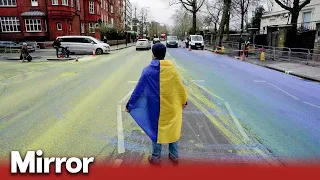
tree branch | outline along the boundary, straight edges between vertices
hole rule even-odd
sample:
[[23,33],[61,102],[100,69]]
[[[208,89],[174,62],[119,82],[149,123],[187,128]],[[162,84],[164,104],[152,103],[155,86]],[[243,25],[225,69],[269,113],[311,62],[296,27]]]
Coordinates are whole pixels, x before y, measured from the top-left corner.
[[183,7],[187,10],[191,12],[193,12],[193,10],[188,9],[186,5],[183,3],[182,2]]
[[[289,7],[284,5],[283,3],[278,0],[275,0],[276,3],[280,5],[283,9],[290,11],[292,11],[292,8]],[[311,0],[309,0],[309,1],[310,1]]]
[[310,3],[310,0],[308,0],[304,1],[299,7],[299,11],[300,10],[308,4]]
[[196,12],[198,12],[200,8],[201,8],[204,3],[205,0],[201,0],[203,1],[199,3],[201,4],[197,7]]

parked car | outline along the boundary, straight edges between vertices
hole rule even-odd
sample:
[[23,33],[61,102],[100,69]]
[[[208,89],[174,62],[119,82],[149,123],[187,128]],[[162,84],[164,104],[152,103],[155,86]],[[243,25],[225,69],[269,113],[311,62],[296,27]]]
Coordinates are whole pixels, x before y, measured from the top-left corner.
[[178,48],[179,44],[178,46],[179,43],[178,38],[177,36],[167,36],[166,45],[168,47],[173,47]]
[[89,36],[59,36],[61,37],[57,37],[57,39],[60,39],[62,48],[63,47],[69,47],[70,53],[91,53],[95,50],[95,54],[99,55],[105,53],[109,53],[110,51],[110,46],[107,44],[93,37]]
[[[17,49],[21,49],[23,44],[23,42],[17,42],[19,43],[12,41],[0,41],[0,48],[4,49],[6,48]],[[31,52],[35,51],[35,48],[32,46],[28,44],[27,43],[28,51]]]
[[158,38],[154,38],[153,40],[153,44],[161,42],[160,41],[160,39]]
[[204,48],[204,43],[203,36],[201,35],[190,35],[189,40],[190,38],[189,45],[190,45],[192,49],[199,49],[199,48],[203,50]]
[[146,49],[150,50],[151,48],[151,42],[147,39],[139,39],[138,41],[137,39],[136,46],[136,50],[145,49]]

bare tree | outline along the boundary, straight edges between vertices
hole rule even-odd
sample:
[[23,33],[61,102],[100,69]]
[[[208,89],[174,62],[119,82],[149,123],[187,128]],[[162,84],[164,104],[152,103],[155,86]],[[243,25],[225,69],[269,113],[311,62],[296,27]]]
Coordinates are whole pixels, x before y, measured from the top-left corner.
[[194,34],[196,33],[197,23],[197,13],[203,5],[205,1],[206,0],[169,0],[170,7],[172,5],[178,4],[182,4],[183,7],[188,11],[192,13],[192,34]]
[[230,17],[231,1],[232,0],[223,0],[223,12],[220,23],[218,33],[217,37],[218,35],[219,46],[221,46],[221,44],[223,37],[224,30],[226,23],[227,25],[228,17]]
[[289,11],[291,15],[291,23],[292,27],[287,36],[291,38],[287,38],[287,45],[290,47],[294,46],[295,38],[292,38],[292,37],[296,36],[297,32],[297,25],[299,14],[302,8],[306,6],[306,5],[310,3],[310,0],[275,0],[275,2],[281,6],[284,9]]
[[207,21],[209,24],[209,22],[213,23],[214,27],[214,31],[216,32],[217,30],[218,24],[219,26],[220,16],[221,15],[223,8],[223,3],[222,5],[221,0],[211,0],[206,2],[206,11],[208,15],[207,17]]

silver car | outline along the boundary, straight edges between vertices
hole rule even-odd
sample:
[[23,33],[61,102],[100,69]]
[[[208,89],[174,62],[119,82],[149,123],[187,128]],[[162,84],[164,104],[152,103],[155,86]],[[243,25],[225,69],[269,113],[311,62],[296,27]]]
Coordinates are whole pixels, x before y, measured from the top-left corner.
[[151,42],[147,39],[139,39],[136,43],[136,50],[145,49],[146,49],[150,50],[151,48]]

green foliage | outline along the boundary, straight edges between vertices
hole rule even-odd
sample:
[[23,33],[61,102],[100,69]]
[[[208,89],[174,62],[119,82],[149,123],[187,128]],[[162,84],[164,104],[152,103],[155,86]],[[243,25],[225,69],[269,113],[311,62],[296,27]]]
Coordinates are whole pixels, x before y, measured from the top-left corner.
[[260,30],[260,26],[262,15],[264,14],[265,10],[263,6],[258,6],[255,10],[253,16],[253,17],[251,21],[250,27],[255,28],[259,28]]

